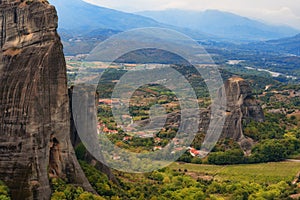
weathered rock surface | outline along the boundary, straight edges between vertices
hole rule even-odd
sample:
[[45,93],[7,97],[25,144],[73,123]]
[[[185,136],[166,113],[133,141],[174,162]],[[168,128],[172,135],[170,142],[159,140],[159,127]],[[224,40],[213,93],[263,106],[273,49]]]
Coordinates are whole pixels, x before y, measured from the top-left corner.
[[[232,138],[236,141],[238,141],[243,149],[247,151],[247,150],[251,149],[251,145],[252,141],[250,138],[246,138],[243,134],[243,124],[248,123],[251,119],[260,122],[264,121],[264,115],[263,111],[261,107],[253,95],[252,90],[250,86],[246,81],[241,78],[237,77],[233,77],[225,82],[225,89],[227,101],[226,118],[223,130],[221,137],[224,138]],[[224,98],[225,95],[220,90],[219,94],[219,98]]]
[[[226,97],[227,106],[226,107],[226,116],[221,135],[220,139],[230,138],[238,142],[243,150],[249,154],[253,144],[253,140],[244,136],[243,131],[243,126],[253,120],[260,122],[262,122],[265,120],[263,110],[259,103],[255,98],[252,92],[252,89],[248,82],[241,78],[237,77],[233,77],[224,82],[224,93],[225,91],[226,95],[222,93],[223,90],[219,89],[218,98],[221,99]],[[200,116],[199,125],[199,132],[203,133],[207,133],[207,131],[211,122],[211,107],[208,108],[200,109],[199,116]],[[174,113],[168,116],[166,123],[166,127],[179,127],[181,118],[180,113]],[[149,124],[150,119],[146,119],[138,123],[138,124],[142,125]],[[220,117],[219,115],[215,115],[216,118]],[[197,142],[201,142],[199,139]]]
[[92,191],[91,187],[84,175],[77,161],[70,139],[70,117],[66,73],[66,67],[60,39],[56,32],[57,24],[56,9],[45,1],[33,0],[27,2],[2,0],[0,4],[0,86],[0,135],[0,177],[9,187],[13,199],[49,199],[51,192],[49,181],[49,176],[64,178],[71,183],[77,184],[87,190]]
[[[87,112],[87,114],[83,116],[81,115],[76,115],[76,113],[73,113],[72,102],[73,91],[73,87],[72,87],[68,90],[70,102],[71,120],[71,141],[73,146],[76,147],[82,143],[81,139],[78,133],[77,127],[76,126],[76,122],[82,121],[80,125],[86,125],[83,129],[79,129],[85,134],[88,134],[93,141],[97,141],[97,123],[96,110],[93,106],[97,107],[98,105],[98,100],[99,98],[97,94],[95,96],[95,91],[94,87],[91,91],[85,92],[81,92],[80,95],[81,99],[80,97],[81,102],[80,104],[82,107],[84,103],[89,103],[88,99],[92,99],[92,101],[95,97],[95,101],[90,102],[91,105],[90,105],[86,107],[94,108],[87,111],[80,111],[83,113]],[[111,171],[109,167],[105,165],[95,158],[90,152],[86,150],[83,159],[88,163],[103,173],[106,174],[109,179],[113,182],[118,185],[119,183],[114,175]],[[85,117],[88,116],[92,117],[88,120],[83,120],[81,121],[80,118]],[[78,120],[75,122],[75,118]],[[101,153],[101,150],[97,151]],[[97,156],[101,156],[100,154]],[[79,109],[74,109],[77,110]]]

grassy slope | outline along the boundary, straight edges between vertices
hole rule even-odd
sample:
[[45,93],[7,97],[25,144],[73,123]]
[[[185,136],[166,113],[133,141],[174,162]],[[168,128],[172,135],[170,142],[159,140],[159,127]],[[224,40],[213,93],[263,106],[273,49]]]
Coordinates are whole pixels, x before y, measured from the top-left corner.
[[300,170],[300,162],[279,162],[275,163],[250,164],[244,165],[236,165],[222,166],[208,165],[186,164],[174,163],[169,166],[171,169],[182,170],[186,169],[190,172],[194,172],[200,175],[206,175],[213,176],[215,179],[225,181],[225,180],[238,181],[243,181],[259,183],[277,183],[281,181],[292,181]]

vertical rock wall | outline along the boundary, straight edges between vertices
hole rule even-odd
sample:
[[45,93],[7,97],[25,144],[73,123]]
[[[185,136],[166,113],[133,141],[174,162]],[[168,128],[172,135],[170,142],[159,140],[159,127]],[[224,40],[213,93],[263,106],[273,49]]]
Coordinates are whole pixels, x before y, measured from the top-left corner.
[[[243,134],[243,124],[248,123],[251,119],[260,122],[264,121],[264,115],[263,111],[261,107],[253,95],[252,90],[250,86],[244,79],[237,77],[233,77],[225,82],[225,89],[227,101],[226,118],[221,138],[232,138],[240,143],[241,147],[246,151],[251,150],[251,145],[252,141],[250,138],[246,138]],[[220,91],[219,98],[224,98],[225,95]]]
[[51,192],[49,181],[49,176],[64,178],[71,183],[77,184],[88,190],[92,190],[77,161],[70,139],[70,124],[69,101],[67,88],[66,67],[60,39],[56,32],[57,24],[57,15],[54,7],[49,5],[47,1],[38,0],[16,1],[1,0],[0,5],[0,123],[0,178],[9,186],[13,199],[49,199]]

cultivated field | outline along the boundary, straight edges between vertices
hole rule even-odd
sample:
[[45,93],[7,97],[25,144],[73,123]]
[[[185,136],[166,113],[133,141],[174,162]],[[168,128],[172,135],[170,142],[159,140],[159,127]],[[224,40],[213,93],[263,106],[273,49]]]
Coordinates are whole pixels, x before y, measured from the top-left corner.
[[178,170],[187,171],[187,173],[194,173],[194,175],[204,176],[208,176],[218,180],[227,181],[225,180],[236,181],[243,181],[259,183],[267,183],[271,184],[273,183],[277,183],[281,181],[293,181],[300,170],[300,162],[278,162],[276,163],[268,163],[254,164],[232,165],[224,166],[208,165],[188,164],[174,163],[169,166],[172,169]]

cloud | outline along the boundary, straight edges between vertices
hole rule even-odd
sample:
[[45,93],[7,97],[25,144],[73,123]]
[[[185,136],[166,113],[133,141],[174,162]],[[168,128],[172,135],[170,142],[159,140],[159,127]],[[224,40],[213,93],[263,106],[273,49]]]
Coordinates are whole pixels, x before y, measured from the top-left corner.
[[288,7],[284,6],[277,9],[259,8],[250,10],[245,10],[241,12],[240,13],[237,9],[236,12],[242,15],[244,15],[263,21],[268,22],[272,24],[279,25],[286,25],[294,27],[299,29],[300,31],[300,15],[296,15],[292,9]]
[[300,16],[297,16],[290,8],[286,7],[283,7],[277,10],[267,10],[264,12],[262,14],[266,20],[273,21],[282,24],[288,24],[294,26],[298,26],[299,28],[300,22]]
[[286,24],[300,29],[300,5],[299,0],[231,0],[85,0],[85,1],[96,4],[102,6],[124,11],[131,12],[141,11],[148,10],[158,10],[171,9],[178,8],[176,9],[196,10],[217,9],[232,12],[240,15],[263,20],[275,24]]

